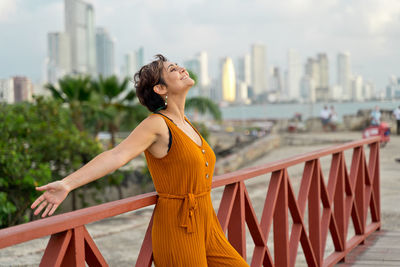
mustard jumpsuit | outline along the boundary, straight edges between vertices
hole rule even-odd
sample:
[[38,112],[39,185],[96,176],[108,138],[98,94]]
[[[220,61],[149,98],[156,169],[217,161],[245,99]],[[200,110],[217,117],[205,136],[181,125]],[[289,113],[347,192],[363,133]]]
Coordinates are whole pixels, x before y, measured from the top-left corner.
[[[192,126],[201,138],[202,146],[198,145],[168,118],[160,114],[151,114],[163,117],[169,129],[172,142],[170,149],[167,155],[161,158],[156,158],[146,150],[145,155],[154,184],[159,196],[157,204],[155,208],[152,232],[152,241],[154,262],[157,267],[189,267],[220,266],[249,266],[227,240],[222,230],[212,205],[210,193],[215,162],[215,154],[196,129]],[[185,118],[189,124],[191,123]]]

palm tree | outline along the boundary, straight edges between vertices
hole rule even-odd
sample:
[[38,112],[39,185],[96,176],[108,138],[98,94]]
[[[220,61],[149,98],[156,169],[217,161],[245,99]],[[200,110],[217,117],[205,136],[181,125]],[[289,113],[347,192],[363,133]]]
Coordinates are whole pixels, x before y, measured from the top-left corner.
[[188,110],[193,110],[202,114],[210,113],[215,120],[220,121],[221,121],[222,117],[221,112],[217,104],[215,104],[211,99],[204,97],[199,97],[201,96],[197,97],[192,97],[187,99],[186,101],[185,108]]
[[44,87],[50,90],[54,98],[60,100],[64,103],[68,104],[71,112],[72,120],[80,132],[84,131],[84,108],[88,106],[89,101],[91,97],[92,90],[91,89],[91,81],[90,76],[85,76],[81,75],[77,76],[70,76],[68,75],[58,80],[59,88],[48,82]]
[[115,135],[119,131],[121,124],[124,119],[129,120],[135,124],[141,121],[147,116],[147,112],[145,108],[138,104],[135,91],[129,89],[129,78],[124,78],[121,83],[115,75],[104,78],[101,74],[98,80],[92,80],[92,87],[97,94],[94,98],[99,102],[98,111],[100,115],[100,120],[95,130],[99,130],[102,126],[106,126],[111,136],[111,148],[116,145]]

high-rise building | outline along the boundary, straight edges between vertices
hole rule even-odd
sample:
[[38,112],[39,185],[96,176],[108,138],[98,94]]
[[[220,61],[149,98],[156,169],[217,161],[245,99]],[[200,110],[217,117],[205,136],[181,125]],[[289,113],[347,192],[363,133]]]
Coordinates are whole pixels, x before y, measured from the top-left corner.
[[329,74],[328,59],[326,54],[320,53],[322,54],[318,54],[317,59],[312,58],[308,58],[307,62],[305,66],[305,75],[309,77],[306,79],[312,79],[315,85],[315,95],[316,101],[325,101],[329,100],[332,96],[329,85]]
[[143,47],[141,47],[137,50],[132,52],[132,51],[125,54],[124,58],[124,62],[122,70],[122,74],[126,76],[126,77],[133,78],[134,74],[144,65],[144,51]]
[[300,86],[302,74],[302,69],[300,55],[297,51],[293,49],[289,49],[288,54],[288,71],[287,88],[285,88],[285,93],[290,100],[295,100],[299,98],[300,96]]
[[246,82],[238,80],[237,82],[236,91],[236,101],[238,102],[245,103],[249,103],[248,94],[248,86]]
[[124,55],[124,59],[123,68],[122,72],[121,72],[124,76],[132,79],[137,70],[136,67],[137,67],[135,53],[133,52],[129,52]]
[[114,40],[105,28],[100,28],[100,27],[96,29],[96,53],[97,73],[107,77],[115,74],[115,59]]
[[301,97],[304,99],[306,99],[312,103],[316,102],[316,90],[315,81],[310,75],[306,74],[307,75],[304,75],[301,81]]
[[251,72],[251,59],[250,54],[245,54],[244,56],[239,58],[238,60],[237,75],[238,80],[245,82],[248,86],[251,86],[251,79],[252,81]]
[[267,67],[266,50],[266,46],[262,44],[253,44],[251,50],[251,59],[252,65],[251,70],[252,76],[252,80],[251,85],[252,83],[253,98],[258,95],[263,94],[267,92]]
[[374,98],[375,96],[375,87],[374,83],[370,81],[365,81],[363,85],[363,91],[362,95],[364,96],[364,100],[370,100]]
[[236,99],[236,79],[234,67],[232,59],[230,57],[226,57],[223,61],[222,66],[222,97],[223,101],[230,102],[234,102]]
[[65,0],[65,29],[68,34],[70,39],[71,57],[71,70],[75,73],[81,73],[96,74],[96,50],[95,27],[95,19],[94,8],[92,4],[90,4],[83,0]]
[[13,79],[9,79],[11,78],[7,79],[0,79],[0,102],[7,103],[11,104],[14,103],[14,84]]
[[55,32],[53,33],[48,33],[47,40],[47,82],[55,83],[62,77],[67,74],[71,72],[71,60],[70,43],[70,39],[67,33],[61,32]]
[[330,99],[331,98],[331,94],[329,84],[329,65],[327,56],[325,53],[321,53],[317,55],[317,59],[319,70],[319,79],[317,83],[318,85],[316,89],[317,99],[317,100],[322,101],[326,101]]
[[139,49],[135,52],[136,62],[136,67],[137,71],[141,69],[140,68],[144,65],[144,49],[143,47],[139,47]]
[[400,78],[395,76],[396,75],[391,75],[389,78],[389,83],[386,88],[386,99],[392,100],[392,99],[396,98],[400,98]]
[[281,93],[282,91],[282,77],[281,79],[280,69],[277,67],[273,67],[273,71],[270,84],[271,91],[277,92]]
[[352,94],[352,100],[355,101],[364,101],[363,90],[363,79],[361,75],[355,75],[351,81],[352,82],[352,86],[351,90]]
[[32,99],[33,91],[33,86],[31,81],[29,78],[21,76],[15,76],[17,77],[13,77],[14,97],[14,102],[29,101],[33,100]]
[[200,62],[197,57],[186,60],[185,60],[183,64],[186,69],[196,75],[197,80],[194,85],[189,91],[187,97],[196,97],[201,95],[200,77],[201,67]]
[[201,51],[195,56],[198,58],[200,67],[199,77],[199,81],[201,88],[205,88],[209,87],[210,83],[209,75],[208,70],[208,57],[207,52],[203,51]]
[[337,84],[342,87],[342,99],[347,100],[351,98],[351,71],[350,54],[348,53],[339,53],[337,57]]
[[194,57],[188,60],[185,60],[184,63],[185,68],[193,72],[197,77],[197,84],[194,86],[198,89],[198,94],[203,96],[210,97],[210,80],[208,72],[208,57],[207,52],[203,51],[197,53]]

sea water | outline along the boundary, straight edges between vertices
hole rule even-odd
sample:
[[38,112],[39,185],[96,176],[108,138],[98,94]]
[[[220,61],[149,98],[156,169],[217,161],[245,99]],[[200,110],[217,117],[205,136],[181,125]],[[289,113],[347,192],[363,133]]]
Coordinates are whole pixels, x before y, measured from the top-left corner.
[[388,101],[354,102],[330,103],[308,103],[304,104],[298,103],[272,103],[252,105],[238,105],[223,107],[221,108],[223,119],[228,120],[233,119],[237,120],[256,119],[275,119],[292,118],[296,113],[300,113],[302,115],[302,119],[306,119],[310,117],[319,117],[321,111],[326,104],[329,108],[333,105],[337,114],[339,121],[342,121],[343,115],[347,115],[356,114],[358,110],[374,109],[377,105],[383,110],[393,110],[400,105],[400,100],[396,101]]

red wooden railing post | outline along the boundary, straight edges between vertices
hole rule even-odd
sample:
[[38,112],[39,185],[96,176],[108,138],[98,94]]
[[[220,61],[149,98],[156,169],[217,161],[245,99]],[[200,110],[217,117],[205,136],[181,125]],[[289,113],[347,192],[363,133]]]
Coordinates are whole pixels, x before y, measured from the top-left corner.
[[152,239],[151,235],[153,222],[154,214],[155,213],[153,213],[151,218],[144,238],[135,266],[139,267],[143,267],[145,266],[149,267],[152,265],[153,257],[152,243]]
[[368,163],[369,171],[370,176],[371,174],[372,183],[374,198],[375,202],[371,200],[370,204],[372,213],[371,216],[373,222],[380,222],[380,217],[381,219],[380,212],[380,167],[379,160],[380,146],[379,142],[376,142],[370,145],[369,165]]
[[237,183],[238,187],[232,209],[236,211],[231,214],[228,227],[228,238],[233,247],[235,248],[244,259],[246,259],[246,242],[245,219],[245,210],[244,187],[244,182],[242,181]]
[[274,220],[273,228],[274,230],[274,252],[275,266],[289,266],[290,259],[289,258],[289,244],[288,211],[288,176],[285,168],[279,189],[276,204],[273,220]]
[[321,243],[321,214],[320,216],[321,210],[321,205],[320,201],[321,197],[320,190],[320,179],[321,171],[319,167],[319,162],[318,158],[315,162],[315,166],[314,171],[312,177],[308,199],[308,209],[309,233],[310,239],[313,249],[314,254],[316,258],[318,266],[322,266]]
[[[345,243],[346,245],[345,238],[346,240],[345,227],[345,173],[344,175],[345,170],[343,162],[344,162],[344,156],[342,152],[333,155],[332,160],[331,170],[329,180],[332,184],[329,183],[328,185],[328,189],[332,190],[334,206],[333,215],[335,219],[339,233],[338,233],[340,240],[340,250],[336,249],[336,245],[334,250],[342,252],[346,250]],[[340,260],[345,262],[345,256]],[[336,185],[333,184],[336,181]]]

